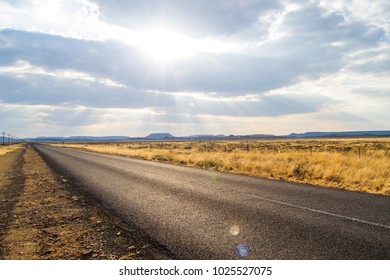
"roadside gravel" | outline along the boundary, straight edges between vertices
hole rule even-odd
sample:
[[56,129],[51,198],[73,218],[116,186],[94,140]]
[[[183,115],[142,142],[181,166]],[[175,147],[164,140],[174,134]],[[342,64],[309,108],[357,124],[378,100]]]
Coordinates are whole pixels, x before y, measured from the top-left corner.
[[0,157],[0,259],[25,259],[29,260],[38,259],[74,260],[83,259],[165,259],[171,258],[169,253],[155,244],[141,232],[122,223],[120,219],[105,210],[87,194],[83,193],[71,182],[65,177],[52,171],[38,153],[31,146]]

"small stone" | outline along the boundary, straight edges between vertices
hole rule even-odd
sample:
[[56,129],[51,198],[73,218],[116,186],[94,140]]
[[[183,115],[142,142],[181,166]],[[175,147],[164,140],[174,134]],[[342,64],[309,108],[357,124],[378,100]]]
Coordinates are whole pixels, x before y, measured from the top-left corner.
[[92,249],[83,249],[81,252],[81,253],[83,256],[87,256],[92,255],[93,251]]

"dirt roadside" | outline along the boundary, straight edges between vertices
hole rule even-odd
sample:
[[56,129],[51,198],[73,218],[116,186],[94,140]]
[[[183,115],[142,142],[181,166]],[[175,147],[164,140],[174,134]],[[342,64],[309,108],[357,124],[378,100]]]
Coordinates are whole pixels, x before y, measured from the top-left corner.
[[0,157],[0,259],[25,260],[44,259],[48,260],[107,259],[170,259],[169,254],[137,230],[125,225],[115,216],[109,215],[90,197],[76,188],[68,179],[53,172],[38,153],[31,146]]

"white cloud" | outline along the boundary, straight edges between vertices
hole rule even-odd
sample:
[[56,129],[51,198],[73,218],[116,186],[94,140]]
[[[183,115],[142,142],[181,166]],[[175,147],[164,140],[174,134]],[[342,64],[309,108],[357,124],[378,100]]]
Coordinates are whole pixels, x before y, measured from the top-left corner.
[[25,1],[13,3],[10,1],[0,2],[0,9],[2,12],[2,16],[0,19],[0,27],[5,28],[10,28],[35,32],[39,32],[79,39],[104,40],[111,38],[120,38],[121,36],[132,35],[131,30],[103,22],[99,18],[100,13],[99,8],[96,4],[86,0],[54,0],[48,1],[34,0],[32,1]]
[[338,0],[329,1],[319,0],[311,0],[318,4],[331,12],[338,12],[343,14],[346,18],[347,22],[351,22],[358,21],[366,23],[370,25],[382,28],[387,31],[387,35],[390,31],[390,24],[388,16],[387,16],[390,12],[390,2],[386,0],[369,1],[353,0],[348,1]]
[[0,2],[0,11],[5,15],[0,18],[0,28],[7,28],[62,36],[75,39],[103,41],[113,39],[144,49],[148,53],[157,51],[165,48],[166,52],[174,53],[181,52],[187,54],[197,51],[204,51],[214,53],[240,51],[240,45],[236,42],[224,40],[217,40],[211,37],[193,38],[184,34],[184,31],[173,30],[168,26],[161,22],[150,25],[146,25],[134,28],[112,24],[102,20],[99,6],[92,2],[85,0],[58,0],[46,1],[36,0],[34,1],[22,2],[17,5],[12,4],[12,2]]
[[390,78],[390,73],[364,73],[352,72],[346,69],[337,73],[324,76],[317,80],[304,80],[294,85],[272,91],[270,95],[279,94],[292,94],[306,96],[311,95],[327,97],[329,102],[324,104],[320,111],[307,114],[307,118],[319,119],[318,123],[328,124],[331,130],[338,128],[344,130],[359,130],[376,129],[388,129],[388,121],[390,118],[390,113],[388,109],[390,106],[390,86],[387,82]]
[[77,71],[70,69],[63,69],[49,70],[42,67],[32,65],[26,61],[20,60],[9,66],[0,66],[0,75],[3,74],[11,75],[15,77],[24,78],[28,78],[29,75],[41,75],[48,76],[60,79],[65,79],[82,80],[99,83],[109,87],[113,87],[126,88],[127,86],[107,78],[97,77],[84,72]]
[[26,137],[42,135],[57,136],[86,135],[129,135],[131,131],[135,129],[141,131],[145,125],[145,121],[158,114],[148,109],[91,108],[80,106],[69,106],[63,105],[59,106],[45,105],[9,104],[0,101],[0,118],[10,118],[7,122],[3,124],[2,129],[18,135],[18,137]]

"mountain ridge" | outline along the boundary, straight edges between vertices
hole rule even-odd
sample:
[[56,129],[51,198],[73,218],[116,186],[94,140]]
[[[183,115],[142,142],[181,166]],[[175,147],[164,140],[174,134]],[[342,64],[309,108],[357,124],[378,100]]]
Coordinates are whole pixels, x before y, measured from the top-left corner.
[[56,137],[46,136],[41,136],[34,138],[24,138],[24,140],[34,142],[34,141],[41,142],[60,142],[91,141],[140,141],[144,140],[148,141],[171,140],[206,140],[253,139],[274,139],[287,138],[291,139],[312,138],[320,138],[333,137],[337,138],[350,137],[381,137],[390,136],[390,130],[379,130],[377,131],[352,131],[330,132],[320,132],[322,131],[315,132],[293,133],[286,135],[260,134],[237,135],[211,134],[203,134],[186,136],[176,137],[169,133],[152,133],[144,137],[114,136],[72,136],[66,137],[60,136]]

